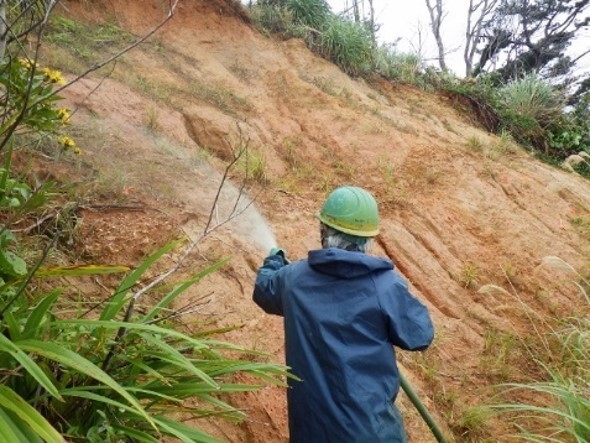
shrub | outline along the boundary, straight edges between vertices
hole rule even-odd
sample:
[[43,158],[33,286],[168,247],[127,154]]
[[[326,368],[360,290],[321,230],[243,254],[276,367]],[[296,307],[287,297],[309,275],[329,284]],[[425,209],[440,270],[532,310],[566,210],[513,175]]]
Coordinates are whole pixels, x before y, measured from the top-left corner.
[[[186,442],[215,440],[197,428],[183,423],[182,417],[214,415],[240,420],[245,415],[220,399],[218,395],[256,389],[257,385],[234,383],[230,375],[240,372],[282,384],[278,377],[285,374],[280,366],[235,356],[252,353],[210,337],[216,332],[203,330],[190,334],[181,333],[170,319],[183,314],[170,308],[171,303],[187,289],[228,261],[223,260],[201,271],[188,280],[168,287],[157,304],[140,314],[134,310],[141,292],[132,295],[130,291],[150,266],[173,248],[174,243],[159,250],[135,270],[126,275],[100,314],[63,299],[58,289],[36,298],[21,274],[0,290],[0,363],[4,371],[0,394],[0,434],[27,436],[8,441],[40,442],[39,437],[49,442],[62,442],[61,434],[69,439],[93,442],[118,441],[158,441],[163,436],[170,436]],[[75,276],[125,270],[120,268],[89,266],[38,270],[37,277]],[[31,304],[30,297],[38,301]]]
[[531,74],[510,83],[497,90],[496,97],[496,107],[502,118],[502,125],[510,130],[516,138],[529,143],[544,138],[546,129],[560,117],[565,104],[564,97],[551,85],[535,75]]

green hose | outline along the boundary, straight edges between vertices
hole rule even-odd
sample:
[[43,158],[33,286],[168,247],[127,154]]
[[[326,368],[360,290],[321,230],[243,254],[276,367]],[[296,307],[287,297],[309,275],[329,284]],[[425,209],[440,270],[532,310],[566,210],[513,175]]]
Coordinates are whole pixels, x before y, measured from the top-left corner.
[[400,370],[399,375],[400,384],[403,390],[409,398],[420,414],[428,426],[439,443],[447,443],[446,439],[434,420],[418,397],[416,393],[411,386],[405,377]]

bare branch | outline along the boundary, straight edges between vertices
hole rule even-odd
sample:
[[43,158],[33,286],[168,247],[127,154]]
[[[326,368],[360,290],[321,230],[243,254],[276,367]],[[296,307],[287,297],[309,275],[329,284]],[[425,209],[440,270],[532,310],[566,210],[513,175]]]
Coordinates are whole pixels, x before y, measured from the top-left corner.
[[[482,36],[485,22],[490,18],[494,11],[498,0],[480,0],[474,4],[474,0],[470,0],[468,11],[466,31],[465,34],[465,41],[464,58],[466,70],[466,76],[471,77],[473,70],[473,62],[478,42]],[[472,24],[473,18],[477,12],[477,16]]]

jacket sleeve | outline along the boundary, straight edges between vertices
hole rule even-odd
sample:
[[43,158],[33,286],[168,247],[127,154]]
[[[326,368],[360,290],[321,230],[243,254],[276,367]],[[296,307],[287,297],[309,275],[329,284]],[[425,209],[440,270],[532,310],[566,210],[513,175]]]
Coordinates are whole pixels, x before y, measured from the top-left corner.
[[253,299],[257,305],[261,307],[267,313],[283,316],[283,310],[281,284],[281,269],[287,265],[282,256],[278,255],[271,255],[265,259],[262,267],[258,269],[253,295]]
[[417,351],[427,348],[431,343],[434,337],[434,328],[427,308],[409,292],[407,284],[395,275],[391,290],[381,297],[380,302],[386,319],[389,338],[393,345],[397,346],[404,350]]

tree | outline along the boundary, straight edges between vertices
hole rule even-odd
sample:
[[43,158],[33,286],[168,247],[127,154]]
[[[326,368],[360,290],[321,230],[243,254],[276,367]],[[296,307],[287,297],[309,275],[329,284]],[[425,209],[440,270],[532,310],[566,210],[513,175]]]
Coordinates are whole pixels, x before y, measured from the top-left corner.
[[[479,41],[481,40],[486,22],[489,20],[499,0],[470,0],[468,10],[465,38],[464,58],[466,70],[465,73],[466,77],[471,77],[473,70],[473,62]],[[488,57],[491,55],[488,50]],[[481,58],[480,63],[481,66]]]
[[[501,0],[493,16],[482,28],[492,30],[480,36],[487,41],[481,49],[480,62],[475,72],[492,71],[499,73],[504,81],[514,78],[520,78],[528,73],[537,72],[545,78],[553,78],[569,74],[578,60],[590,53],[587,49],[573,58],[567,55],[566,51],[580,32],[590,26],[590,17],[588,13],[590,0]],[[495,58],[501,62],[501,67],[497,69],[489,64]]]

